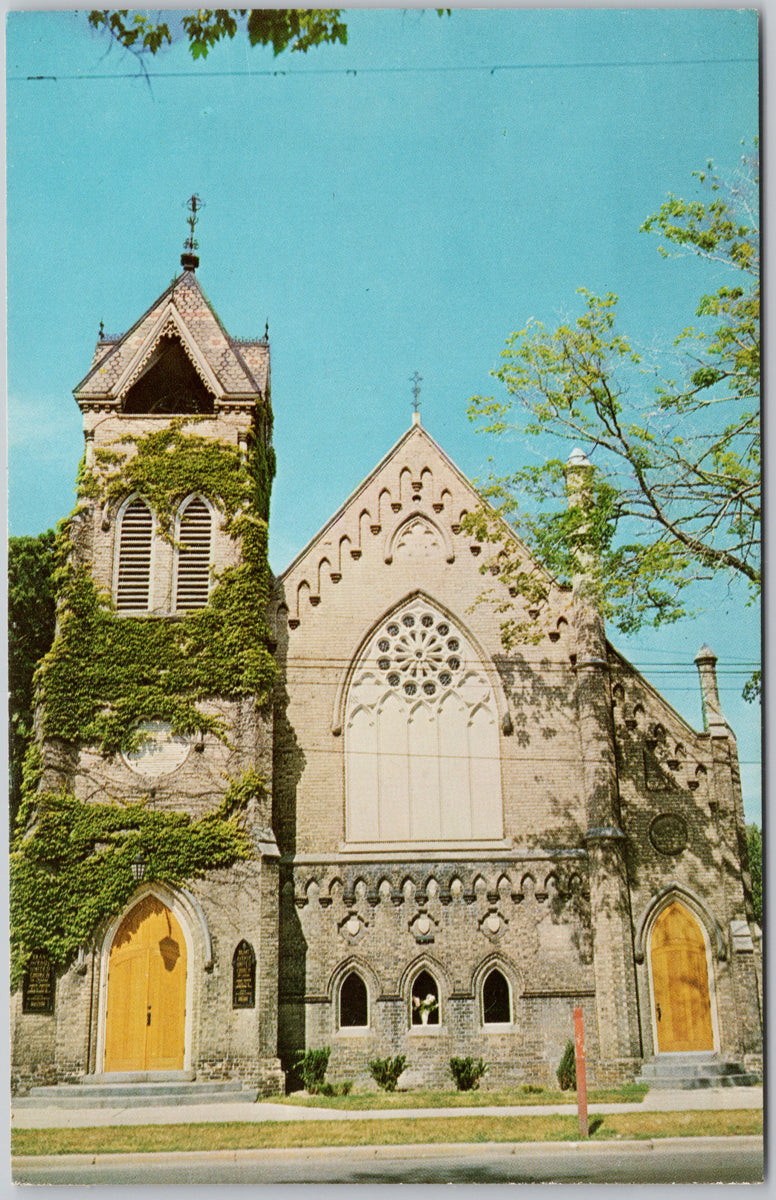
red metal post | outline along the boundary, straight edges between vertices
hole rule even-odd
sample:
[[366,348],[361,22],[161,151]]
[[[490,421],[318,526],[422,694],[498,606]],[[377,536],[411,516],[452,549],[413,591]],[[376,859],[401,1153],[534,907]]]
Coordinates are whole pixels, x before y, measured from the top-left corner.
[[583,1009],[577,1006],[574,1010],[575,1044],[577,1101],[580,1136],[585,1138],[589,1135],[588,1122],[585,1052],[584,1039]]

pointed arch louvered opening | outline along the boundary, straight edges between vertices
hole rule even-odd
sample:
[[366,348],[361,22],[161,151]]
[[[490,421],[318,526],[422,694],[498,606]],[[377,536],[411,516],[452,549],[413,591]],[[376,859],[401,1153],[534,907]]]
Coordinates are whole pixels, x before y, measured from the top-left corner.
[[136,498],[126,507],[121,520],[116,595],[116,604],[119,611],[147,611],[149,607],[153,526],[153,519],[150,509],[142,499]]
[[208,600],[210,577],[212,514],[206,503],[198,496],[189,502],[181,515],[179,527],[175,610],[184,611],[205,607]]

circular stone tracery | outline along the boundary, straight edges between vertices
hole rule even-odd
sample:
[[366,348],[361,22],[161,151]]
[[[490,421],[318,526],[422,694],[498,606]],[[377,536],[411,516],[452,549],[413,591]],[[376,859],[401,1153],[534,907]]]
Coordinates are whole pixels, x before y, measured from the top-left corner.
[[461,670],[460,639],[451,631],[449,622],[425,609],[413,612],[406,612],[399,618],[388,623],[378,636],[375,647],[378,654],[377,667],[385,676],[390,688],[401,688],[409,698],[421,692],[432,698],[442,688],[449,687],[455,682]]

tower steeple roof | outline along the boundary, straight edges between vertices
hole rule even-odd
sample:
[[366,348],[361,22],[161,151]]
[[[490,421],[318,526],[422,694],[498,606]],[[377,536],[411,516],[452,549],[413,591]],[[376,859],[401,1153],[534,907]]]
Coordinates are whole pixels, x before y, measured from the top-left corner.
[[188,267],[127,332],[117,337],[107,337],[101,332],[90,371],[73,390],[76,400],[82,407],[98,401],[120,406],[124,396],[152,365],[161,343],[167,338],[177,339],[205,386],[217,402],[248,400],[267,396],[269,386],[269,346],[266,338],[238,341],[229,335],[206,296],[193,270]]

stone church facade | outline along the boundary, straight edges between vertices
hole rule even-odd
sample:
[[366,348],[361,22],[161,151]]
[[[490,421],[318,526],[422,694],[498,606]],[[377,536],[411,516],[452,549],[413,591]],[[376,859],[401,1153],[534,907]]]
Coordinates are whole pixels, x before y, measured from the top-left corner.
[[[176,736],[163,721],[148,722],[141,749],[107,756],[92,745],[43,738],[43,789],[65,787],[84,803],[128,803],[140,797],[153,808],[199,816],[217,809],[229,780],[250,768],[266,785],[244,815],[253,856],[174,885],[159,876],[138,882],[127,903],[100,923],[75,960],[53,970],[43,949],[33,951],[22,987],[12,996],[12,1071],[16,1087],[133,1071],[186,1071],[197,1078],[235,1077],[266,1095],[281,1089],[306,1049],[330,1046],[329,1078],[369,1086],[368,1061],[403,1053],[408,1082],[450,1087],[450,1056],[483,1058],[490,1065],[485,1085],[552,1084],[578,1006],[583,1009],[589,1076],[598,1084],[632,1079],[655,1055],[701,1051],[754,1066],[762,1061],[759,931],[753,921],[736,743],[720,709],[713,653],[705,646],[697,657],[705,730],[697,733],[608,642],[600,616],[584,594],[546,579],[547,600],[530,609],[513,597],[536,636],[507,653],[501,644],[499,602],[511,599],[488,567],[498,550],[468,534],[464,517],[480,504],[476,491],[415,417],[412,426],[273,585],[266,610],[279,674],[271,703],[217,694],[202,699],[202,712],[217,712],[224,732]],[[182,274],[125,336],[99,341],[90,373],[74,392],[84,418],[87,464],[99,450],[193,418],[196,435],[243,449],[251,442],[269,447],[271,424],[268,341],[237,342],[227,334],[201,289],[190,257]],[[180,497],[173,541],[158,538],[155,515],[141,493],[82,503],[75,522],[75,552],[121,614],[168,622],[209,604],[209,580],[240,562],[241,543],[226,531],[215,498],[199,490]],[[480,600],[492,586],[497,603]]]

